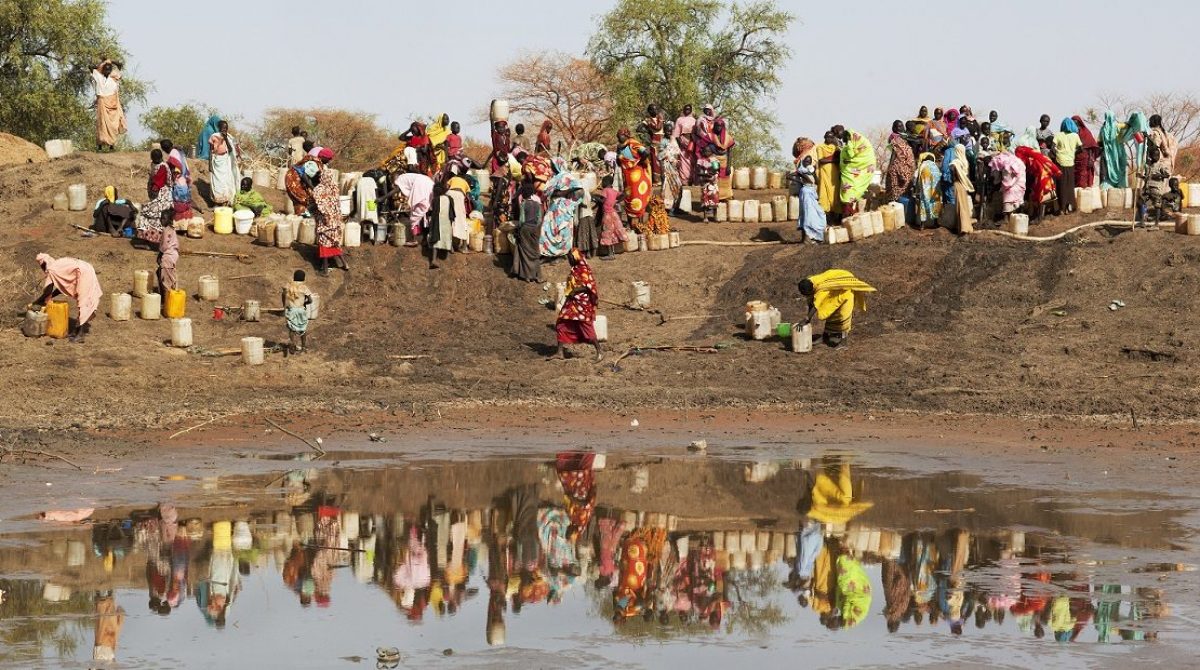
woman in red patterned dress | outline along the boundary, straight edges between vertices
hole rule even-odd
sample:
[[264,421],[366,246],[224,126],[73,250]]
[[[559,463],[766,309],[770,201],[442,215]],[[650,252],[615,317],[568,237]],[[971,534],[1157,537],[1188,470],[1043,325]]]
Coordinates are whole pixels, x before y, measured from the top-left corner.
[[557,342],[557,356],[562,359],[566,358],[565,344],[591,343],[595,348],[595,362],[599,363],[602,359],[602,353],[594,328],[596,309],[599,300],[594,275],[578,248],[572,248],[567,256],[572,269],[567,285],[567,295],[556,324]]

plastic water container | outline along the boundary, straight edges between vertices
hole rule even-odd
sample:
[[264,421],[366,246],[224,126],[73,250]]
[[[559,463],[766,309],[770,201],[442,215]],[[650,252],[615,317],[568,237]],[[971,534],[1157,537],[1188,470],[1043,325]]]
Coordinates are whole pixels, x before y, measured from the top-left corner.
[[216,302],[220,296],[218,277],[211,275],[204,275],[199,278],[199,295],[201,299],[210,302]]
[[660,251],[669,248],[669,235],[651,234],[646,235],[647,249],[651,251]]
[[247,365],[262,365],[264,361],[263,337],[243,337],[241,340],[241,354],[242,362]]
[[775,210],[771,201],[761,201],[759,207],[759,221],[765,223],[773,221]]
[[742,201],[736,200],[730,200],[728,203],[728,222],[742,222],[744,218],[745,205]]
[[276,172],[274,187],[278,190],[286,190],[286,181],[287,173],[290,168],[286,167],[279,167]]
[[593,324],[596,336],[598,342],[604,342],[608,340],[608,324],[606,315],[597,315]]
[[642,252],[647,251],[649,247],[649,243],[646,234],[637,234],[637,251]]
[[756,200],[746,200],[743,204],[743,215],[742,219],[744,222],[753,223],[759,222],[761,210],[759,202]]
[[715,218],[716,222],[727,222],[729,219],[729,205],[725,202],[719,202],[716,207]]
[[316,242],[315,220],[311,218],[301,220],[297,238],[297,242],[304,245],[314,245]]
[[650,288],[649,284],[643,281],[633,281],[630,285],[630,302],[632,307],[644,309],[650,307]]
[[110,304],[109,315],[112,320],[117,321],[129,321],[132,315],[132,295],[125,293],[115,293],[110,296]]
[[853,215],[843,220],[843,227],[847,230],[849,241],[855,242],[866,238],[866,234],[864,234],[863,219],[861,215]]
[[290,222],[284,221],[278,224],[274,230],[275,246],[278,248],[290,248],[295,240],[295,236],[294,229]]
[[676,248],[680,247],[682,242],[680,233],[678,231],[669,233],[669,248]]
[[258,225],[257,238],[258,243],[268,246],[273,246],[275,242],[277,223],[269,221],[266,223]]
[[754,190],[764,190],[768,187],[769,177],[769,171],[764,167],[755,167],[752,172],[750,188]]
[[830,245],[839,243],[839,236],[837,230],[842,226],[828,225],[825,230],[824,241],[825,243]]
[[187,223],[186,236],[190,239],[199,239],[203,238],[205,230],[205,223],[203,217],[195,217]]
[[1126,209],[1131,209],[1133,206],[1133,201],[1134,189],[1130,188],[1125,188],[1127,189],[1123,189],[1124,197],[1124,203],[1123,207]]
[[179,289],[168,289],[166,296],[166,302],[163,311],[166,317],[170,319],[176,319],[183,318],[186,313],[187,296],[186,291]]
[[222,235],[233,233],[233,210],[229,207],[217,207],[213,209],[214,217],[213,226],[214,233]]
[[68,211],[69,200],[67,194],[63,193],[58,193],[53,198],[52,205],[52,209],[56,211]]
[[483,237],[483,251],[489,255],[494,254],[493,239],[493,235],[489,234],[485,234]]
[[732,188],[739,190],[749,189],[751,186],[751,170],[747,167],[741,167],[733,170],[732,177]]
[[159,320],[162,315],[161,295],[157,293],[148,293],[141,297],[140,311],[139,315],[142,320]]
[[241,235],[248,235],[254,221],[254,212],[248,209],[239,209],[234,212],[234,226],[236,234]]
[[812,328],[811,324],[803,324],[797,323],[792,325],[791,336],[791,351],[799,353],[806,353],[812,351]]
[[891,232],[897,228],[898,213],[902,216],[902,212],[896,208],[896,203],[889,203],[880,210],[882,218],[883,228],[885,232]]
[[340,214],[345,217],[350,216],[353,210],[353,197],[348,195],[339,196]]
[[1029,231],[1029,219],[1026,214],[1013,213],[1008,215],[1006,222],[1006,228],[1007,232],[1020,236],[1027,236]]
[[1106,209],[1120,209],[1124,207],[1124,189],[1120,188],[1111,188],[1104,191],[1105,203]]
[[468,240],[469,247],[472,252],[482,252],[484,249],[484,235],[480,233],[474,233],[469,236],[469,242]]
[[788,196],[774,196],[771,201],[774,221],[781,222],[789,220],[788,211]]
[[489,109],[489,119],[493,124],[498,121],[507,121],[509,117],[509,104],[507,100],[501,99],[493,99],[490,104]]
[[69,308],[68,303],[59,301],[53,301],[46,304],[45,311],[47,315],[47,336],[56,339],[61,339],[67,337],[69,329]]
[[344,233],[343,246],[347,248],[355,248],[361,246],[361,224],[357,221],[346,221],[344,228]]
[[260,304],[258,300],[249,299],[243,302],[242,316],[242,320],[249,322],[258,322],[260,319]]
[[767,310],[753,312],[748,314],[745,323],[746,334],[748,338],[758,341],[766,340],[774,334],[775,330],[775,325],[773,322],[772,311]]
[[798,221],[800,213],[800,198],[797,196],[789,196],[787,202],[787,220],[792,221]]
[[134,270],[133,273],[132,295],[139,298],[149,293],[149,284],[150,272],[147,270]]
[[477,181],[481,195],[485,195],[490,193],[491,182],[490,175],[490,171],[486,169],[476,169],[471,171],[471,173]]
[[692,192],[690,188],[685,186],[682,189],[680,193],[679,204],[679,208],[682,212],[691,213],[693,209]]
[[192,346],[193,341],[192,328],[192,322],[190,318],[171,319],[171,343],[173,347],[182,348],[186,348]]
[[44,149],[49,159],[56,159],[68,155],[73,152],[73,144],[71,140],[54,139],[45,141]]
[[567,282],[556,282],[554,287],[555,291],[555,311],[557,312],[561,311],[562,307],[564,306],[567,295]]
[[638,235],[627,232],[623,248],[625,252],[634,252],[639,251],[639,246]]
[[321,300],[320,295],[316,293],[310,294],[311,301],[306,307],[306,311],[309,319],[314,320],[318,319],[320,312]]
[[266,168],[261,168],[253,170],[252,176],[252,181],[254,186],[265,187],[271,187],[275,182],[273,175],[271,170]]
[[25,315],[25,318],[22,324],[22,332],[25,337],[40,337],[46,335],[48,324],[48,316],[45,311],[39,309],[37,310],[28,310]]
[[882,210],[875,210],[870,213],[870,218],[872,225],[872,233],[876,235],[884,233],[885,229]]
[[1188,198],[1189,206],[1195,208],[1200,206],[1200,183],[1190,183],[1188,186]]
[[768,173],[768,178],[767,180],[769,189],[776,190],[782,189],[783,185],[783,173],[773,171]]
[[68,187],[68,209],[71,211],[83,211],[87,206],[87,188],[85,184],[73,184]]

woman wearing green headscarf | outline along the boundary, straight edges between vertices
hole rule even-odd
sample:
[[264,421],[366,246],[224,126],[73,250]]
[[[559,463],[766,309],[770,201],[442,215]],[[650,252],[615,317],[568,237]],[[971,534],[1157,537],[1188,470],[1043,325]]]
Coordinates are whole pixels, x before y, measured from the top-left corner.
[[1105,190],[1112,188],[1124,188],[1127,184],[1126,178],[1127,158],[1123,144],[1121,140],[1115,113],[1110,110],[1105,112],[1104,120],[1100,130],[1100,141],[1102,152],[1101,187]]

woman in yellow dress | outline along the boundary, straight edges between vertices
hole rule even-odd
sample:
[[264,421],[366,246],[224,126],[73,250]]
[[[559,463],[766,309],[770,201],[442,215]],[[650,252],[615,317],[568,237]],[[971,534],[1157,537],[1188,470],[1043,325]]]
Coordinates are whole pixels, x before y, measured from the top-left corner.
[[810,323],[814,317],[824,321],[823,342],[832,347],[837,347],[846,343],[852,324],[852,318],[856,305],[861,312],[866,310],[865,294],[876,290],[847,271],[839,269],[831,269],[824,272],[808,277],[799,283],[799,291],[807,299],[809,308],[806,323]]
[[[840,188],[840,174],[838,164],[838,149],[831,130],[825,134],[823,143],[816,146],[815,151],[816,161],[818,165],[817,176],[818,198],[821,209],[826,212],[827,217],[834,212],[838,204],[838,195]],[[829,223],[835,223],[832,219]]]

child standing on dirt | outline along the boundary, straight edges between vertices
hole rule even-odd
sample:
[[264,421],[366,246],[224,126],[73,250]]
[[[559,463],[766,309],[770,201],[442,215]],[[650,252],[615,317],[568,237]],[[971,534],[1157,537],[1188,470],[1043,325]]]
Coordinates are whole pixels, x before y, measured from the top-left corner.
[[720,168],[719,161],[713,157],[712,147],[705,147],[701,160],[697,162],[697,180],[701,187],[702,221],[708,223],[710,215],[714,221],[719,200],[719,191],[717,182]]
[[309,319],[308,307],[312,302],[312,294],[305,283],[305,273],[301,270],[296,270],[291,282],[283,288],[282,294],[285,320],[289,337],[289,344],[288,351],[293,354],[298,354],[304,351],[306,344],[306,335]]
[[614,179],[612,175],[605,175],[602,181],[602,190],[599,196],[602,214],[601,231],[599,242],[603,250],[607,252],[601,256],[601,260],[612,260],[614,252],[613,247],[624,243],[626,239],[626,232],[617,211],[617,204],[621,196],[621,192],[614,187]]

